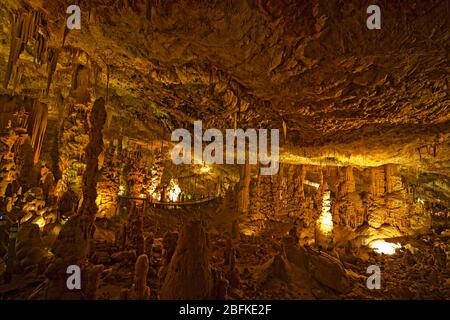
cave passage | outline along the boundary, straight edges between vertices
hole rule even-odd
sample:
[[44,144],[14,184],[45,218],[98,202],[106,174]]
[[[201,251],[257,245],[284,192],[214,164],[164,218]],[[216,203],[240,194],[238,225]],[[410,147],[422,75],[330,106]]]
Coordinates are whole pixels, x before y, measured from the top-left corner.
[[[1,0],[0,5],[0,267],[0,300],[262,300],[378,299],[450,300],[450,169],[449,4],[445,1],[314,1],[264,0],[233,1],[81,0],[71,6],[63,0]],[[214,312],[206,307],[197,312]]]

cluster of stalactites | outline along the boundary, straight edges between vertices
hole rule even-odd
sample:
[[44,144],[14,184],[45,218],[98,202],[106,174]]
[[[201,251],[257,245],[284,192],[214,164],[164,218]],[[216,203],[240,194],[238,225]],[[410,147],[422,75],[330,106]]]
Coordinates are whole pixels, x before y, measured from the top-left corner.
[[[3,81],[4,88],[7,89],[12,79],[14,91],[19,84],[21,79],[21,71],[19,65],[19,59],[21,54],[25,51],[29,52],[33,57],[36,64],[47,64],[47,80],[45,92],[48,96],[59,59],[62,53],[70,54],[74,64],[78,64],[79,57],[86,53],[79,49],[66,45],[60,48],[53,47],[49,45],[49,33],[46,28],[47,24],[47,16],[42,12],[35,9],[30,9],[27,11],[14,12],[11,16],[11,37],[10,50],[7,67]],[[94,78],[94,84],[97,85],[100,75],[101,69],[99,65],[88,56],[87,59],[88,66],[93,70]]]
[[48,33],[45,28],[46,22],[44,14],[40,11],[36,10],[31,10],[26,12],[19,12],[11,15],[11,42],[9,58],[3,84],[4,88],[7,88],[12,76],[16,79],[20,77],[17,63],[21,54],[27,47],[30,43],[32,46],[30,49],[36,63],[42,64],[46,59]]

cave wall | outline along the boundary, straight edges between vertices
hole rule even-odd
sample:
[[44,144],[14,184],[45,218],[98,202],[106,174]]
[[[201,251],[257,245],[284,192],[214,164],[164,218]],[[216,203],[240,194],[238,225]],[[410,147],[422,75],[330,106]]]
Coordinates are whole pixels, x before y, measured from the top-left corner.
[[[427,232],[431,227],[431,221],[430,212],[408,184],[403,182],[398,166],[390,164],[372,168],[357,168],[350,166],[343,167],[281,164],[279,175],[271,176],[254,176],[251,183],[250,200],[250,211],[254,218],[287,219],[294,221],[302,221],[304,226],[313,226],[322,209],[322,196],[324,191],[331,190],[331,209],[334,225],[344,226],[354,231],[363,226],[367,226],[377,229],[384,225],[394,226],[403,234],[410,234]],[[319,188],[309,186],[310,182],[317,183]]]

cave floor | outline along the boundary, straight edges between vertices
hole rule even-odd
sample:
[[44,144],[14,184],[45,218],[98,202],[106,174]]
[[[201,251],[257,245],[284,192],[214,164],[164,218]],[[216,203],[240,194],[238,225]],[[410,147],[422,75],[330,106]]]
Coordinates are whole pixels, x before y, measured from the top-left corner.
[[[419,237],[405,237],[394,239],[404,246],[393,255],[378,254],[367,248],[361,248],[353,254],[347,254],[343,248],[335,248],[330,254],[336,256],[345,267],[347,275],[350,280],[350,290],[343,294],[320,283],[308,272],[286,259],[283,266],[274,266],[273,257],[283,251],[282,246],[283,237],[287,236],[289,225],[278,222],[266,222],[266,227],[257,235],[247,235],[241,234],[236,255],[236,263],[240,276],[240,286],[228,291],[228,299],[294,299],[445,299],[450,296],[450,270],[436,255],[433,249],[436,245],[448,243],[448,233],[438,236],[431,234]],[[144,218],[144,231],[153,233],[153,246],[149,254],[150,262],[148,284],[151,289],[151,299],[158,299],[161,284],[158,278],[158,271],[163,263],[163,237],[165,233],[177,230],[189,220],[201,218],[208,231],[211,267],[226,274],[227,266],[223,264],[227,245],[227,229],[223,223],[224,215],[217,207],[209,206],[201,210],[196,209],[154,210]],[[114,242],[115,231],[123,218],[115,217],[111,219],[97,219],[96,230],[91,249],[91,262],[104,265],[97,298],[109,300],[120,299],[122,289],[131,287],[133,281],[134,263],[136,255],[119,249]],[[13,276],[11,283],[0,286],[0,296],[4,299],[36,299],[43,298],[42,289],[45,285],[45,276],[36,268]],[[369,290],[366,285],[367,269],[371,265],[380,266],[383,284],[380,290]],[[414,255],[406,248],[407,244],[411,245]],[[50,242],[56,239],[46,238]]]

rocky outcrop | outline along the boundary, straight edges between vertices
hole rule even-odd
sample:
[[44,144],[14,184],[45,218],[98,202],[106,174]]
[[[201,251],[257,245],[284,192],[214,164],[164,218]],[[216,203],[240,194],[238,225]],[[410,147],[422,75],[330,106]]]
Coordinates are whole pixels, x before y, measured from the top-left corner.
[[37,275],[45,271],[46,264],[50,256],[44,248],[39,228],[36,224],[29,223],[21,226],[19,229],[18,236],[18,240],[16,244],[16,259],[18,268],[23,272],[29,273],[34,271]]
[[343,265],[338,259],[334,257],[323,252],[317,252],[313,250],[309,250],[309,266],[308,270],[317,281],[323,285],[341,293],[347,293],[350,289],[350,283],[347,274]]
[[283,247],[286,254],[286,258],[289,262],[306,271],[317,281],[322,285],[340,293],[345,293],[350,291],[351,287],[351,282],[347,275],[347,271],[341,261],[335,257],[325,252],[318,251],[310,247],[297,246],[290,238],[284,238]]
[[69,265],[85,266],[88,249],[87,241],[84,236],[81,220],[81,216],[74,216],[65,223],[58,236],[52,249],[52,253],[54,254],[54,258],[46,270],[46,276],[48,279],[48,284],[45,290],[45,297],[48,299],[80,299],[84,290],[81,292],[77,290],[72,291],[68,289],[66,284],[67,278],[67,269]]

